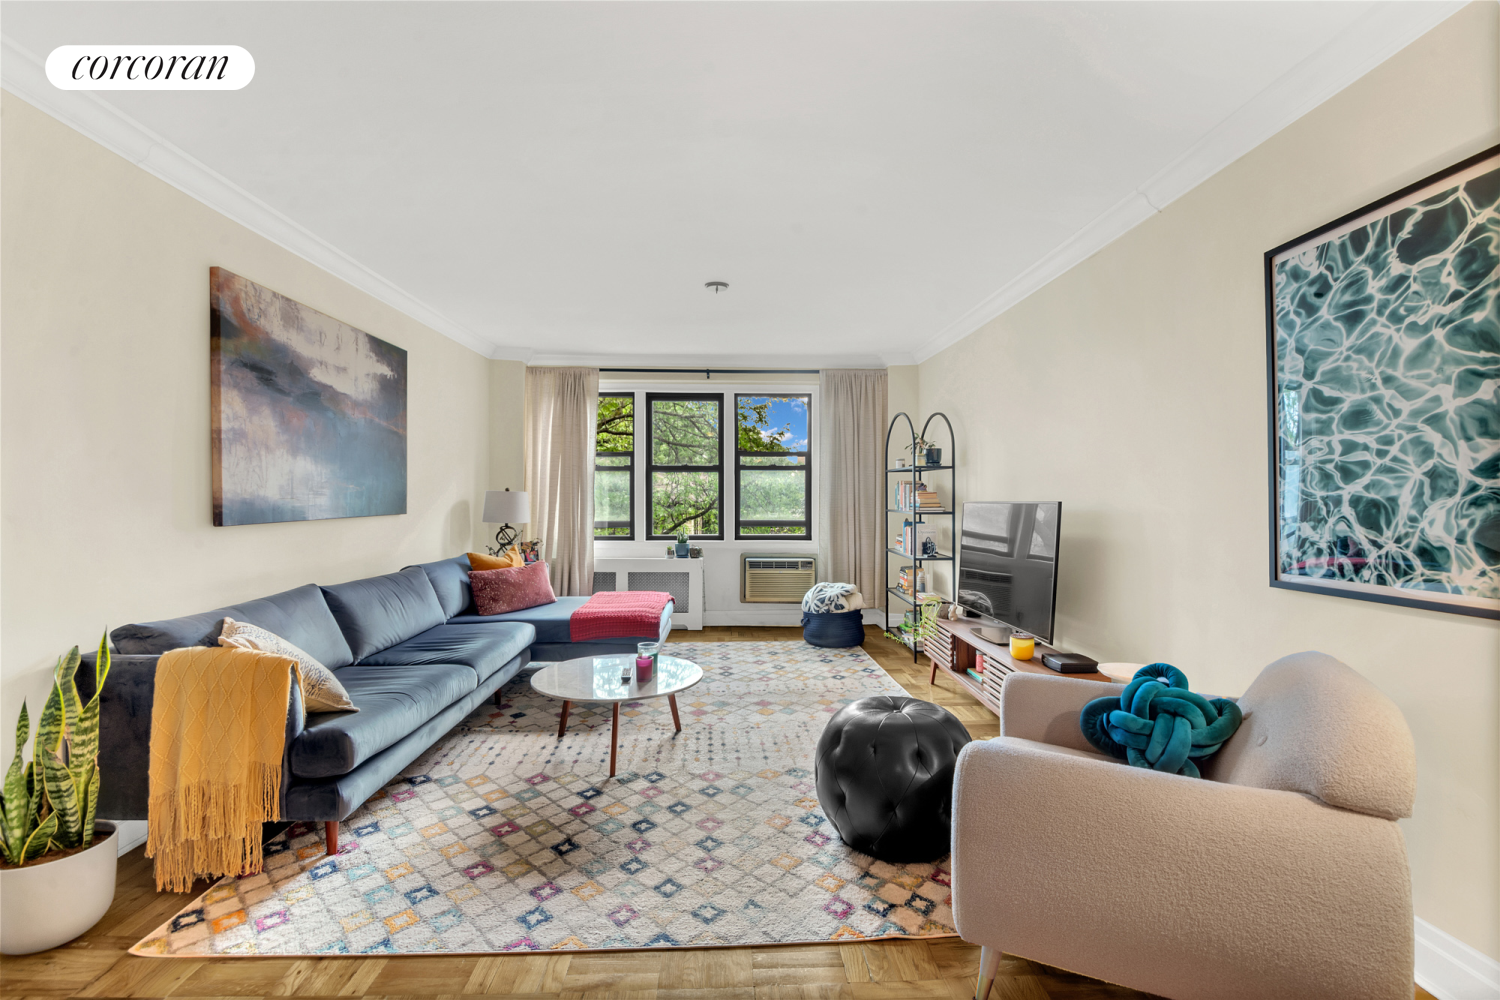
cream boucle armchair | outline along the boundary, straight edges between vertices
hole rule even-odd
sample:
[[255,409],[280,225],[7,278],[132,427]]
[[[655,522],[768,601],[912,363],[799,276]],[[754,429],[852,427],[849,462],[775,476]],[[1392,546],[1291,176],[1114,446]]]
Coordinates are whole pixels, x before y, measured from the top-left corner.
[[966,745],[957,761],[953,815],[953,911],[960,936],[982,946],[979,999],[987,996],[1002,952],[1179,1000],[1255,998],[1410,1000],[1413,989],[1413,917],[1406,851],[1396,818],[1411,815],[1416,765],[1410,732],[1396,706],[1363,677],[1330,656],[1309,652],[1286,657],[1266,667],[1240,700],[1244,723],[1196,779],[1138,768],[1096,753],[1079,732],[1078,713],[1089,700],[1123,690],[1115,684],[1033,674],[1011,674],[1001,689],[1001,737]]

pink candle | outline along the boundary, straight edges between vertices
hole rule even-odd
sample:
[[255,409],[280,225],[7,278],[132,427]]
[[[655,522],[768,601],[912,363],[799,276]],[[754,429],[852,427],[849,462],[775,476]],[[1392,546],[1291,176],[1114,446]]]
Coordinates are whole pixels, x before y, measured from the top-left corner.
[[636,679],[638,683],[646,683],[651,680],[652,674],[653,661],[651,657],[647,656],[637,656],[635,661],[636,665]]

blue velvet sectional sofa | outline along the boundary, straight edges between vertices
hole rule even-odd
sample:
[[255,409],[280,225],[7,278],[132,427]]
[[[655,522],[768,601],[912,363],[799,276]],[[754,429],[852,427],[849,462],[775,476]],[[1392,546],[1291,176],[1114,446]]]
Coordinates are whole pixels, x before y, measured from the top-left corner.
[[[279,594],[180,618],[121,626],[112,632],[113,668],[101,699],[101,787],[98,816],[113,819],[147,819],[150,726],[156,662],[162,653],[185,646],[215,645],[225,616],[259,625],[297,645],[334,671],[359,711],[304,715],[299,692],[294,688],[287,722],[282,811],[283,819],[325,822],[330,853],[336,850],[338,821],[344,819],[468,714],[531,664],[583,656],[634,652],[637,642],[667,639],[674,607],[668,602],[657,635],[571,643],[569,618],[588,598],[564,597],[552,604],[504,615],[481,616],[473,606],[466,555],[334,586],[305,585]],[[91,696],[92,670],[79,670],[79,686],[85,697]]]

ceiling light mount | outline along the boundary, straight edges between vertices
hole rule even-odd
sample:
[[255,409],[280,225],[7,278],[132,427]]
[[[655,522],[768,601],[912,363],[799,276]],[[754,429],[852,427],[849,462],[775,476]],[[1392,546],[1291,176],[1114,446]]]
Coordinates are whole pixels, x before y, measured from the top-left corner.
[[710,281],[705,283],[705,288],[713,290],[715,294],[728,289],[728,283],[723,281]]

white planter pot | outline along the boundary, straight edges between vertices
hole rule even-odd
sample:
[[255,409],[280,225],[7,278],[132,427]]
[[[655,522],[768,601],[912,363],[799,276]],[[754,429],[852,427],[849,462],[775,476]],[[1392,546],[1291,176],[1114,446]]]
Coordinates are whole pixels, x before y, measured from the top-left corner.
[[96,823],[94,842],[88,850],[53,861],[0,871],[0,953],[8,955],[28,954],[57,947],[85,933],[104,916],[114,898],[117,862],[118,834],[113,824],[103,821]]

